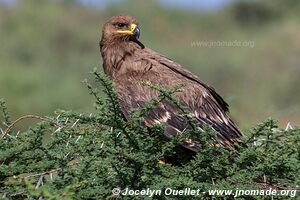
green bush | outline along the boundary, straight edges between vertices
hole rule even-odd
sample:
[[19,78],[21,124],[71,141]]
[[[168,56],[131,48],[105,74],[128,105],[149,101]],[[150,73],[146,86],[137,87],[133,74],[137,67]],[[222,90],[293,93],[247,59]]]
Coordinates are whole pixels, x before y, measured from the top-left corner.
[[[194,129],[186,132],[185,137],[189,136],[200,142],[201,150],[191,159],[186,158],[186,152],[181,151],[177,144],[185,138],[180,136],[169,138],[163,136],[163,126],[157,125],[147,128],[143,127],[143,118],[152,107],[156,106],[159,101],[152,100],[144,109],[132,111],[132,119],[124,121],[111,81],[102,74],[94,71],[96,83],[101,85],[102,91],[106,94],[106,98],[101,98],[97,89],[87,83],[87,87],[96,100],[96,106],[97,112],[89,115],[80,114],[68,111],[57,111],[55,116],[43,117],[29,115],[12,122],[7,111],[5,104],[2,100],[3,121],[5,126],[2,131],[5,136],[0,139],[0,198],[5,199],[112,199],[118,198],[127,199],[233,199],[233,195],[217,194],[213,196],[210,190],[219,189],[226,189],[235,191],[239,189],[276,190],[290,189],[295,192],[300,183],[300,128],[285,130],[279,129],[275,121],[271,119],[265,121],[246,134],[244,138],[233,147],[216,147],[217,143],[212,136],[216,133],[209,127],[205,127],[201,130],[197,129],[192,119],[187,118],[187,123],[191,123]],[[125,192],[127,188],[134,190],[140,190],[148,188],[165,191],[189,188],[200,191],[199,196],[169,195],[139,196],[127,195],[119,196],[112,193],[112,188],[117,188],[121,191]],[[36,118],[42,121],[34,127],[17,134],[12,131],[14,124],[26,118]],[[160,87],[145,83],[145,87],[155,87],[160,93],[160,99],[166,99],[181,107],[172,94],[178,90],[167,91]],[[241,195],[242,199],[267,199],[271,196],[251,196]],[[276,196],[283,199],[292,198],[295,193],[285,196]],[[167,162],[170,157],[176,158],[176,162]]]

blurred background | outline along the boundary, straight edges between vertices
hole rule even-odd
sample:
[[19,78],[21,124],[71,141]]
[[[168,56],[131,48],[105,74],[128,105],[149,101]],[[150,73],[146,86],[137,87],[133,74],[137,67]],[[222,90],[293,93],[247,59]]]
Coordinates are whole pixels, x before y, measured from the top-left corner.
[[82,81],[86,78],[91,78],[89,73],[95,67],[101,68],[102,63],[98,45],[101,27],[105,20],[113,15],[125,13],[135,16],[140,23],[141,33],[140,40],[147,46],[175,60],[197,75],[204,81],[213,86],[225,99],[230,104],[231,114],[237,123],[244,129],[251,127],[262,120],[271,117],[278,119],[283,128],[289,121],[293,125],[300,124],[300,11],[300,1],[290,0],[239,1],[235,0],[156,0],[150,1],[128,0],[0,0],[0,97],[6,100],[13,117],[27,114],[50,115],[58,108],[86,113],[95,112],[93,108],[93,100]]

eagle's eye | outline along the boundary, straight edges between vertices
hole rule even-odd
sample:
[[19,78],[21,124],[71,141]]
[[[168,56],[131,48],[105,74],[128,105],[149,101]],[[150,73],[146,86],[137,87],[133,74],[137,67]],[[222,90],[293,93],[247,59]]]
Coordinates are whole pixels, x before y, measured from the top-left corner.
[[116,23],[116,27],[119,28],[123,28],[127,25],[125,23],[119,22],[120,23]]

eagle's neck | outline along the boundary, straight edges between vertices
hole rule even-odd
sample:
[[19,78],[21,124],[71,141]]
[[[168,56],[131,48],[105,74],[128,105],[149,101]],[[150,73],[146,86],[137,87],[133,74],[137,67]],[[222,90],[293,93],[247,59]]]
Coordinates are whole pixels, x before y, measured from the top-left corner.
[[137,50],[142,48],[134,41],[105,41],[101,40],[100,45],[100,51],[102,56],[103,62],[103,68],[105,73],[112,79],[114,79],[119,70],[120,70],[126,59],[128,59],[133,56],[136,51]]

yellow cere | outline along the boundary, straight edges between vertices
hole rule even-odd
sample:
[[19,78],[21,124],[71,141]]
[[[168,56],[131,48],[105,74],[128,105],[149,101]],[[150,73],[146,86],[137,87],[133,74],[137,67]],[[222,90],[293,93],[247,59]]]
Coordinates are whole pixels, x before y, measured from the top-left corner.
[[118,33],[125,33],[131,35],[135,34],[134,33],[134,31],[137,26],[136,24],[131,24],[130,29],[131,30],[117,30]]

